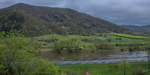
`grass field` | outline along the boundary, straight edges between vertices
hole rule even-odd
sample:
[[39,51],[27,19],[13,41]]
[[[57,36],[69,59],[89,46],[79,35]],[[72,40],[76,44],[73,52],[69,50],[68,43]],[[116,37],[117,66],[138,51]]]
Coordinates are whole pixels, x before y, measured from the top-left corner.
[[100,34],[88,36],[74,35],[68,35],[64,36],[64,35],[53,34],[49,35],[45,35],[37,37],[35,37],[36,39],[41,40],[45,40],[58,39],[58,40],[61,39],[65,39],[74,38],[82,40],[83,39],[88,39],[93,40],[98,39],[105,40],[116,43],[116,42],[125,43],[130,43],[141,42],[145,42],[145,38],[146,39],[148,38],[144,36],[139,36],[124,34],[112,33],[108,33],[106,34]]
[[143,36],[131,35],[125,34],[113,33],[109,33],[112,35],[120,37],[128,38],[132,39],[130,38],[135,39],[147,39],[148,37]]
[[[82,65],[70,65],[60,66],[60,67],[62,70],[68,72],[66,71],[73,73],[75,75],[82,75],[83,72],[88,72],[92,75],[124,75],[124,71],[125,73],[125,75],[133,75],[133,72],[139,72],[146,71],[147,69],[147,63],[126,63],[126,69],[124,69],[124,67],[123,63],[117,63],[113,64],[98,64]],[[150,75],[150,71],[149,73],[146,73],[146,75]],[[138,74],[141,75],[143,74]]]
[[[53,34],[49,35],[45,35],[37,37],[34,37],[38,40],[46,40],[44,41],[56,40],[69,39],[74,38],[80,40],[85,40],[87,41],[83,41],[85,45],[86,44],[93,43],[97,41],[98,40],[102,40],[106,41],[110,43],[123,45],[127,45],[134,44],[134,45],[139,44],[145,44],[147,42],[147,38],[149,37],[142,36],[130,35],[126,34],[112,33],[103,33],[105,34],[100,34],[88,36],[74,35],[68,35],[64,36],[64,35]],[[47,42],[47,43],[49,47],[50,43],[53,43],[51,42]],[[124,48],[126,48],[125,46]]]

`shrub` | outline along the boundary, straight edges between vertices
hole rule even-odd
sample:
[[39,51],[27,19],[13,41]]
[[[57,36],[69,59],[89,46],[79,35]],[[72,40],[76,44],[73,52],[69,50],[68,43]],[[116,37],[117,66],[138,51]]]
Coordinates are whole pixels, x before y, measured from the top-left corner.
[[98,50],[114,50],[115,49],[115,45],[104,41],[99,41],[101,42],[96,42],[95,45],[97,49]]
[[4,65],[0,65],[0,75],[6,75],[7,71],[5,66]]
[[96,46],[95,45],[90,43],[91,44],[84,45],[83,49],[84,47],[84,51],[92,52],[92,53],[96,52]]
[[133,71],[132,75],[146,75],[146,73],[142,70],[144,69],[135,69],[137,70]]
[[52,47],[56,53],[61,54],[64,52],[71,53],[79,53],[83,50],[83,46],[81,41],[76,39],[62,39],[64,40],[59,40],[55,42],[54,43]]
[[40,59],[34,55],[35,50],[39,49],[40,48],[40,44],[36,41],[19,36],[16,36],[12,34],[10,35],[6,35],[2,37],[2,34],[0,38],[1,39],[0,42],[0,75],[57,75],[58,67],[56,67],[56,66],[41,58]]
[[34,59],[29,62],[31,63],[26,63],[18,65],[19,67],[19,71],[18,69],[19,72],[17,73],[23,73],[25,75],[58,75],[58,71],[59,67],[53,64],[48,61],[41,58],[40,59],[38,58],[39,59],[35,58]]

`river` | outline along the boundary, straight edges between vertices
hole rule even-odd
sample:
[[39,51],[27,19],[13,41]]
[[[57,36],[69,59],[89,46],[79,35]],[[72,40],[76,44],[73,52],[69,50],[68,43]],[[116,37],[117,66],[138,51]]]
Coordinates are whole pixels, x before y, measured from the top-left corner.
[[66,65],[81,64],[102,64],[107,63],[105,64],[110,63],[116,63],[124,61],[131,62],[144,62],[148,60],[147,56],[148,58],[148,53],[145,51],[137,51],[131,52],[125,51],[123,52],[118,52],[105,56],[105,58],[103,57],[98,57],[101,59],[91,60],[85,60],[71,61],[55,61],[56,64],[61,65]]

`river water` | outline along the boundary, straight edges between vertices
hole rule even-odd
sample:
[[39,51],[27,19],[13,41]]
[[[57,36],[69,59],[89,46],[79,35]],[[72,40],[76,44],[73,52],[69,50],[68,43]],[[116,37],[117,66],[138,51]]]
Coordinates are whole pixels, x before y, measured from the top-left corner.
[[131,62],[143,62],[148,60],[147,56],[148,58],[148,53],[145,51],[137,51],[131,52],[125,51],[123,52],[118,52],[105,56],[105,58],[103,57],[98,57],[101,59],[91,60],[86,60],[72,61],[55,61],[56,64],[61,65],[66,65],[81,64],[96,64],[111,63],[115,63],[124,61]]

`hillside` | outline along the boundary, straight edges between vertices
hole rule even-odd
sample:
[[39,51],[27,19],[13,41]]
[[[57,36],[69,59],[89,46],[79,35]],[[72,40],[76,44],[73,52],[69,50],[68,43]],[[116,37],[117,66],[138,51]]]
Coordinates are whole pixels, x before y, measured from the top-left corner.
[[139,26],[131,25],[125,25],[122,27],[127,28],[133,31],[137,34],[144,35],[150,35],[150,25]]
[[53,33],[62,34],[78,34],[85,35],[98,33],[111,32],[124,33],[128,33],[129,30],[116,25],[110,22],[94,17],[91,16],[71,9],[65,8],[55,8],[39,6],[34,6],[26,4],[20,3],[15,5],[14,5],[7,8],[0,9],[0,32],[5,31],[5,32],[9,32],[11,30],[15,31],[13,32],[19,31],[23,31],[25,35],[30,36],[41,35]]

